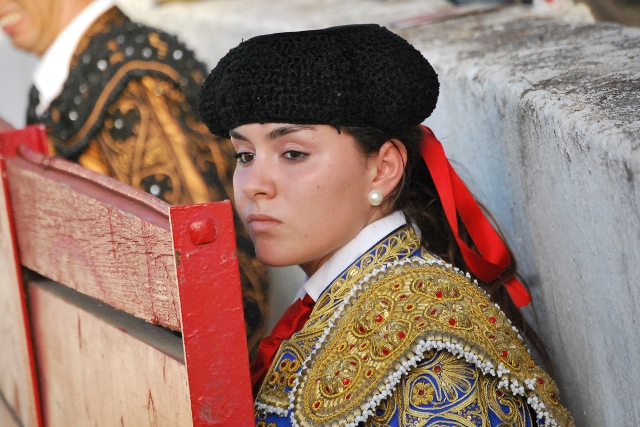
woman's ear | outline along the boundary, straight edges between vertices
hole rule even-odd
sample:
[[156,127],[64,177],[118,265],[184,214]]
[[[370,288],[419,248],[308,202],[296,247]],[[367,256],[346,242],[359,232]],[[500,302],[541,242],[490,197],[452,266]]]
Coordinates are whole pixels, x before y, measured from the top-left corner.
[[372,166],[376,167],[376,173],[372,183],[372,190],[379,190],[385,198],[398,186],[404,174],[404,171],[407,160],[407,150],[403,143],[396,139],[392,139],[384,143],[376,156],[371,159],[373,163]]

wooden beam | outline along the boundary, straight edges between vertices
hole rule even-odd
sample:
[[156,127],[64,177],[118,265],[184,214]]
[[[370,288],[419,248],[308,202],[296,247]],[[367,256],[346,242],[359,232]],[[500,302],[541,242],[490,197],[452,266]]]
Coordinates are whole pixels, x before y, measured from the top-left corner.
[[14,152],[18,143],[22,143],[41,148],[42,136],[44,132],[43,128],[34,127],[25,132],[14,131],[0,134],[0,171],[3,175],[0,179],[0,310],[2,314],[0,318],[0,395],[4,404],[0,404],[5,410],[0,416],[0,426],[10,425],[6,413],[19,420],[20,424],[26,427],[34,427],[42,425],[40,406],[35,369],[35,363],[31,341],[30,329],[26,304],[26,299],[17,252],[12,213],[9,201],[4,155]]
[[181,356],[181,339],[170,332],[148,324],[125,313],[113,309],[61,285],[49,281],[29,284],[29,295],[45,420],[48,427],[89,426],[174,427],[191,425],[191,416],[186,368],[179,360]]
[[9,407],[7,402],[0,394],[0,426],[5,427],[24,427],[18,420],[16,415],[14,414],[13,409]]
[[198,205],[171,207],[170,215],[174,249],[176,253],[176,266],[182,312],[183,334],[194,427],[217,427],[250,426],[255,424],[243,310],[241,289],[231,203],[226,201]]
[[6,159],[8,181],[14,215],[21,263],[40,274],[142,319],[175,330],[180,330],[180,318],[177,286],[168,217],[169,205],[146,193],[61,159],[51,159],[27,150],[18,150],[20,156]]

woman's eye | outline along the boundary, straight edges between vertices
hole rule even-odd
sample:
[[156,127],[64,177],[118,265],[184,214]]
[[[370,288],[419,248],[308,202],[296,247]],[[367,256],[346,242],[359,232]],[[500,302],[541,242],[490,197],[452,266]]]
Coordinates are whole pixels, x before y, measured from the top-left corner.
[[309,154],[298,151],[292,150],[288,150],[290,151],[286,151],[283,155],[286,159],[295,161],[299,161],[302,160],[308,156],[308,155]]
[[250,162],[254,159],[255,155],[254,153],[246,152],[242,152],[235,154],[234,158],[237,159],[238,163],[245,164]]

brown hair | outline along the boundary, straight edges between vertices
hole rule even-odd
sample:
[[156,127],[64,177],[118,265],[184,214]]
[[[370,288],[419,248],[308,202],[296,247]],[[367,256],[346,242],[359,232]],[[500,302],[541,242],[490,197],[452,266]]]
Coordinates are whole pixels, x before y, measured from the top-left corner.
[[[386,132],[372,127],[343,126],[340,130],[354,137],[361,152],[367,156],[375,155],[386,141],[390,141],[395,144],[394,140],[401,141],[407,150],[407,159],[403,179],[390,195],[392,211],[402,210],[406,217],[420,229],[422,246],[447,262],[464,270],[469,271],[445,214],[433,180],[420,152],[420,142],[422,138],[422,129],[418,126]],[[507,292],[504,283],[517,275],[517,264],[512,251],[504,242],[512,261],[510,265],[500,277],[491,283],[478,282],[490,296],[490,300],[498,304],[506,315],[538,352],[548,370],[553,370],[544,344],[538,335],[530,326]],[[461,238],[471,247],[476,249],[461,221],[459,225]],[[480,206],[494,224],[493,218],[484,206]],[[495,226],[503,241],[503,237],[498,226]]]

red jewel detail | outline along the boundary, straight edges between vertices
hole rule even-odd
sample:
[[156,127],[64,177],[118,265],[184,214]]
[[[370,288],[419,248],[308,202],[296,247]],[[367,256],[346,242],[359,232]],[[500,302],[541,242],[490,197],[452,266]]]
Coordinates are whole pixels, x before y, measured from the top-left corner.
[[431,309],[430,315],[433,316],[437,313],[437,309],[433,309],[432,311]]
[[435,293],[435,294],[437,298],[442,298],[443,296],[443,292],[439,290]]
[[427,324],[425,322],[421,322],[418,326],[419,327],[423,327]]
[[425,394],[425,390],[424,389],[420,389],[422,390],[419,390],[418,394],[420,395],[418,396],[423,396]]
[[417,287],[421,289],[423,286],[423,282],[419,282],[417,286]]
[[295,377],[291,377],[289,380],[289,383],[292,384],[294,383],[295,379]]
[[399,285],[401,284],[397,283],[392,286],[396,289],[397,289],[401,286]]
[[386,348],[384,348],[383,347],[382,352],[385,356],[389,354],[390,352],[390,350]]
[[270,377],[270,381],[274,381],[275,379],[275,374],[272,374]]
[[320,401],[319,403],[318,401],[314,403],[314,408],[317,409],[320,407]]
[[454,292],[454,296],[457,297],[459,296],[459,294],[458,290],[455,290]]
[[384,320],[382,316],[381,315],[377,315],[375,319],[375,321],[379,323],[383,321]]
[[433,371],[437,374],[439,374],[441,371],[441,367],[439,366],[435,366],[433,369]]
[[354,344],[353,344],[352,343],[349,347],[350,350],[356,347],[355,346]]
[[346,346],[344,345],[346,344],[342,344],[339,349],[340,351],[344,350]]
[[417,316],[413,319],[416,321],[419,321],[421,318],[421,316]]
[[554,400],[557,400],[557,396],[555,392],[551,394],[551,398]]
[[372,374],[374,372],[370,369],[369,369],[366,374],[369,378]]
[[330,393],[330,389],[327,385],[325,388],[325,391],[328,393]]
[[406,307],[406,309],[410,310],[413,309],[413,305],[412,304],[408,304]]
[[368,346],[367,342],[365,342],[361,344],[360,347],[362,349],[366,348]]
[[282,361],[280,365],[280,369],[284,369],[287,365],[287,361]]
[[366,354],[363,358],[364,361],[368,360],[369,358],[368,354],[367,356]]
[[319,378],[318,376],[315,381],[317,382],[321,380],[320,376]]
[[351,361],[350,364],[353,366],[357,366],[357,363],[355,361]]
[[282,383],[284,382],[285,378],[284,377],[280,377],[279,382]]
[[499,390],[496,391],[496,396],[500,398],[501,397],[503,396],[503,393]]
[[490,323],[495,324],[497,321],[495,317],[490,317],[489,320]]
[[348,386],[350,384],[350,380],[348,378],[344,378],[342,381],[342,383],[344,386]]
[[352,394],[351,396],[351,394],[348,394],[344,397],[348,400],[351,399]]
[[365,333],[366,331],[364,327],[362,326],[359,327],[359,332],[361,333]]
[[490,335],[489,333],[488,338],[493,340],[494,339],[496,338],[495,335],[491,334]]
[[404,339],[406,336],[404,332],[400,331],[398,334],[398,336],[400,339]]
[[449,323],[451,326],[455,326],[456,324],[456,320],[454,318],[450,318],[452,319],[449,319]]
[[380,304],[387,306],[389,304],[388,301],[384,300],[379,301],[382,303]]
[[543,378],[538,378],[537,380],[538,384],[542,385],[545,382]]
[[339,376],[340,372],[339,370],[334,373],[335,376]]
[[503,358],[507,358],[508,356],[508,351],[503,351],[501,354],[501,355]]
[[406,299],[407,297],[408,296],[404,294],[399,297],[402,299]]

